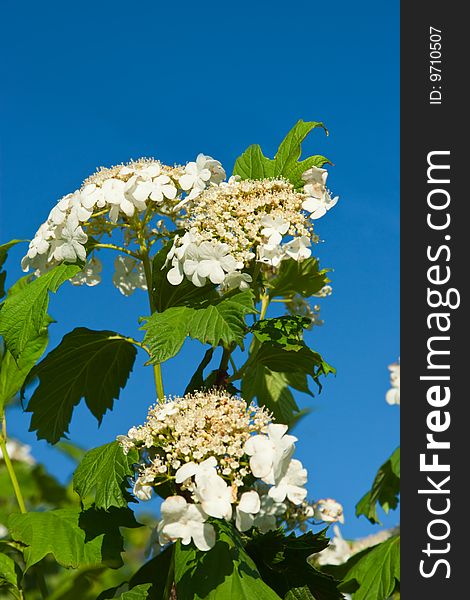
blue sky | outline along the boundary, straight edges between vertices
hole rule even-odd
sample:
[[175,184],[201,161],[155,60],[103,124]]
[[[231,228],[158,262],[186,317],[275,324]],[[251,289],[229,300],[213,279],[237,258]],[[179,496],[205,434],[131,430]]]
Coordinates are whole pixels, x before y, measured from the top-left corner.
[[[399,2],[343,1],[328,4],[265,2],[212,3],[112,2],[60,3],[54,0],[43,4],[29,2],[5,6],[1,40],[3,60],[0,239],[31,238],[58,198],[75,189],[98,165],[110,165],[141,156],[153,156],[169,164],[192,160],[199,151],[214,156],[230,171],[236,157],[251,143],[260,143],[266,155],[273,155],[282,137],[298,119],[325,121],[331,136],[315,131],[305,145],[305,154],[322,153],[331,159],[329,186],[342,200],[316,227],[324,242],[316,248],[323,266],[332,267],[333,296],[321,302],[324,326],[311,332],[307,341],[338,369],[337,377],[326,380],[323,393],[312,400],[299,396],[300,405],[314,408],[295,430],[299,438],[297,454],[309,470],[309,490],[312,497],[333,497],[344,503],[346,514],[343,536],[365,535],[375,529],[363,518],[354,517],[354,505],[368,488],[377,469],[399,443],[399,408],[386,405],[384,397],[389,385],[387,366],[399,356]],[[104,284],[87,290],[65,285],[51,303],[50,313],[59,322],[51,326],[51,348],[76,325],[137,335],[136,317],[147,313],[145,294],[138,292],[128,300],[110,285],[111,271],[106,272]],[[70,438],[86,447],[99,446],[143,420],[148,405],[155,400],[151,373],[141,356],[127,387],[100,428],[83,407],[75,411]],[[74,465],[28,431],[30,416],[15,408],[9,415],[9,433],[32,445],[34,454],[62,480],[70,474]],[[187,378],[180,375],[201,358],[203,347],[193,341],[173,363],[163,366],[167,391],[182,392]],[[11,252],[8,268],[10,282],[19,276],[20,250]],[[383,524],[395,525],[399,515],[392,513]]]

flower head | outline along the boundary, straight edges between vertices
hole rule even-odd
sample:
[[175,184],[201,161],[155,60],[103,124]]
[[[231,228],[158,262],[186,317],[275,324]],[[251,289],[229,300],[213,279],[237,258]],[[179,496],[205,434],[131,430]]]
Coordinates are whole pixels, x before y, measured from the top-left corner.
[[344,524],[344,516],[343,509],[342,505],[335,500],[330,498],[318,500],[313,506],[314,510],[314,515],[316,519],[321,521],[328,522],[334,522],[338,521]]
[[[291,183],[283,179],[247,180],[232,177],[229,181],[211,185],[199,193],[191,205],[185,227],[192,238],[190,245],[184,237],[176,238],[170,258],[172,267],[167,276],[171,284],[179,284],[184,275],[196,285],[203,285],[207,278],[227,289],[237,279],[243,287],[248,280],[240,276],[253,260],[277,268],[282,260],[289,259],[300,261],[310,256],[309,244],[316,240],[311,222],[302,210],[302,204],[308,197],[305,193],[296,191]],[[190,179],[181,178],[180,182],[184,183]]]
[[213,531],[205,522],[208,517],[233,521],[241,532],[256,526],[265,531],[276,526],[277,520],[289,505],[295,507],[303,501],[307,492],[301,487],[306,483],[307,474],[300,462],[291,459],[296,438],[287,433],[287,426],[273,423],[265,409],[248,404],[241,398],[213,390],[169,399],[152,407],[143,426],[131,428],[126,436],[119,436],[119,441],[125,453],[135,447],[139,452],[140,457],[133,493],[138,499],[147,500],[164,483],[172,489],[174,495],[166,499],[162,506],[162,520],[159,526],[160,543],[164,543],[178,538],[187,544],[192,539],[199,549],[211,547]]

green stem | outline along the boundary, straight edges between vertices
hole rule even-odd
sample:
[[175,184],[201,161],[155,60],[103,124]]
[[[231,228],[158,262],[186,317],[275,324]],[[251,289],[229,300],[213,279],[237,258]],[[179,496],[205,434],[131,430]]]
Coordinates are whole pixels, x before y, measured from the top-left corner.
[[[3,458],[14,492],[20,511],[23,515],[27,513],[25,502],[21,490],[14,468],[7,449],[7,442],[6,419],[4,414],[2,417],[2,429],[0,433],[0,448]],[[44,577],[37,564],[35,568],[36,580],[43,599],[47,598],[48,594],[47,586]]]
[[99,248],[104,249],[111,249],[128,255],[138,260],[142,259],[141,258],[140,255],[126,248],[112,244],[108,243],[98,243],[93,245],[93,249]]
[[151,356],[150,350],[149,349],[146,345],[131,337],[124,336],[122,335],[117,334],[113,336],[108,337],[110,338],[108,339],[118,339],[126,341],[142,349],[150,356]]
[[268,294],[264,293],[261,297],[261,308],[259,320],[263,320],[264,319],[270,302],[270,298]]
[[21,513],[25,514],[27,511],[24,500],[14,468],[8,453],[6,441],[7,440],[6,431],[6,421],[5,416],[3,416],[2,423],[2,431],[0,434],[0,447],[8,474],[11,481],[15,496]]
[[[156,313],[156,308],[153,297],[152,288],[153,288],[152,281],[152,269],[147,250],[142,257],[143,266],[147,285],[147,290],[151,314]],[[161,367],[160,363],[153,365],[154,376],[158,400],[162,401],[165,395],[164,391]]]

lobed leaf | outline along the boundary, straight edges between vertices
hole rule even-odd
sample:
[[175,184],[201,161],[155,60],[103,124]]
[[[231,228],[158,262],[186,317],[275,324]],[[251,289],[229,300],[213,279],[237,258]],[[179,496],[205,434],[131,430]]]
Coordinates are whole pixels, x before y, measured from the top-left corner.
[[0,333],[3,337],[7,348],[17,361],[21,355],[32,341],[42,334],[49,321],[47,314],[50,292],[55,293],[62,283],[74,276],[80,271],[80,266],[63,264],[56,267],[33,281],[13,295],[7,297],[0,310]]
[[281,262],[278,273],[269,283],[269,294],[272,298],[277,297],[290,297],[297,294],[307,298],[317,293],[330,281],[327,276],[329,269],[319,269],[319,260],[313,257],[300,262],[290,260]]
[[123,550],[122,536],[119,531],[119,526],[130,527],[139,526],[128,509],[117,509],[107,512],[90,509],[83,512],[69,508],[50,511],[11,515],[8,524],[12,539],[25,545],[24,556],[27,570],[50,553],[62,567],[71,568],[98,565],[103,563],[112,568],[119,568],[123,563],[120,555]]
[[257,339],[262,343],[267,342],[275,346],[292,351],[297,351],[304,347],[303,338],[303,330],[311,326],[311,321],[309,318],[297,315],[284,316],[261,320],[256,322],[251,329]]
[[328,136],[328,132],[322,122],[305,122],[300,119],[289,132],[281,143],[273,160],[265,157],[259,145],[251,145],[236,161],[234,166],[233,175],[237,175],[244,179],[258,179],[282,177],[288,180],[297,188],[303,187],[302,174],[312,166],[321,166],[331,161],[320,155],[310,157],[301,162],[298,162],[302,152],[301,145],[304,140],[311,131],[316,128],[323,128]]
[[259,145],[250,145],[247,149],[241,156],[237,158],[234,166],[233,175],[237,175],[241,177],[241,179],[262,179],[274,177],[274,161],[264,156]]
[[48,343],[48,335],[46,330],[35,338],[31,340],[17,361],[16,361],[8,350],[5,351],[0,364],[0,415],[2,415],[5,406],[10,401],[18,394],[31,370],[44,353]]
[[118,398],[121,390],[125,385],[132,370],[136,354],[136,350],[133,344],[112,331],[95,331],[85,328],[78,328],[65,335],[60,344],[45,357],[31,372],[31,377],[39,378],[39,384],[28,403],[27,412],[33,413],[31,421],[30,431],[36,431],[38,439],[45,439],[51,443],[56,443],[68,430],[74,407],[84,398],[87,406],[100,424],[107,410],[113,407],[114,399]]
[[[92,503],[99,509],[107,509],[111,507],[125,507],[132,498],[127,491],[128,483],[128,478],[132,476],[134,472],[132,466],[137,462],[139,457],[137,449],[131,449],[126,456],[118,442],[115,441],[88,451],[84,456],[73,477],[73,488],[88,506]],[[89,496],[93,497],[91,502],[86,502]]]
[[245,322],[245,315],[256,312],[254,305],[254,297],[251,290],[246,290],[221,299],[213,304],[202,304],[197,307],[191,307],[183,306],[170,308],[161,313],[155,313],[151,316],[143,327],[146,331],[144,342],[149,348],[151,355],[150,362],[154,364],[163,362],[178,354],[187,336],[213,346],[223,345],[227,347],[237,344],[243,347],[243,342],[247,329]]

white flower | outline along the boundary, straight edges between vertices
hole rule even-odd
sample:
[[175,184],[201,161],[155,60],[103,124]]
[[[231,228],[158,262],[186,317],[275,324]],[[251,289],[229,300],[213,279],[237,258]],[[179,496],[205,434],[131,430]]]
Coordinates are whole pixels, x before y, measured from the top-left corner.
[[132,294],[137,289],[147,290],[147,287],[142,263],[128,256],[117,256],[114,263],[115,268],[115,272],[113,276],[113,282],[115,286],[123,295],[128,296]]
[[299,460],[291,459],[288,463],[283,473],[273,487],[270,488],[268,494],[276,502],[283,502],[286,497],[295,505],[300,505],[307,495],[307,490],[303,487],[307,481],[307,471]]
[[0,523],[0,539],[7,536],[8,532],[8,530],[4,525]]
[[262,534],[277,528],[277,517],[283,514],[287,508],[286,504],[282,503],[276,503],[270,496],[265,494],[260,497],[260,510],[254,519],[253,526],[259,529]]
[[73,285],[86,285],[90,287],[95,286],[101,282],[101,277],[99,273],[102,271],[102,264],[100,260],[96,258],[91,258],[86,264],[82,271],[80,271],[77,275],[70,279],[70,283]]
[[139,477],[136,481],[133,488],[133,493],[136,498],[143,501],[147,501],[151,499],[153,491],[153,487],[149,485],[145,478]]
[[49,215],[49,220],[55,225],[59,225],[65,222],[67,215],[68,210],[70,206],[70,195],[62,198],[50,212]]
[[150,199],[155,202],[159,203],[163,202],[164,198],[173,199],[177,196],[177,189],[170,177],[166,175],[160,175],[153,180],[151,184],[150,193]]
[[309,247],[311,243],[308,237],[304,236],[295,238],[289,242],[283,245],[283,249],[286,254],[291,258],[299,262],[310,257],[311,255],[311,251]]
[[[19,462],[23,462],[30,465],[34,465],[36,462],[34,458],[30,453],[31,447],[20,442],[15,440],[10,439],[6,443],[7,453],[11,460],[14,460]],[[3,458],[2,450],[0,448],[0,460],[4,459]]]
[[84,261],[86,260],[86,251],[84,245],[87,242],[88,238],[79,224],[78,220],[74,215],[70,215],[67,219],[58,229],[56,236],[55,248],[53,252],[53,257],[60,262],[64,260],[74,262],[78,259]]
[[307,184],[319,184],[325,187],[328,174],[328,170],[314,166],[303,173],[302,178]]
[[185,166],[184,173],[179,180],[179,184],[184,191],[192,190],[189,196],[190,200],[198,196],[205,188],[211,179],[214,183],[220,183],[225,177],[225,173],[219,161],[214,160],[210,157],[203,154],[199,154],[195,162],[190,162]]
[[177,484],[181,483],[194,476],[196,485],[194,491],[195,498],[200,502],[203,509],[207,515],[217,518],[224,518],[228,520],[232,517],[232,490],[222,478],[216,473],[217,460],[213,456],[199,464],[192,461],[185,464],[176,471],[175,480]]
[[215,518],[222,518],[230,521],[232,514],[232,489],[215,471],[215,469],[204,469],[197,472],[195,476],[196,487],[194,493],[195,497],[201,504],[202,508],[206,514]]
[[271,215],[265,215],[261,220],[261,224],[263,228],[260,233],[268,239],[268,245],[273,246],[277,246],[282,240],[283,235],[285,235],[289,229],[290,223],[281,217],[274,217]]
[[400,405],[400,363],[398,359],[398,362],[391,364],[388,368],[390,372],[390,382],[392,387],[387,391],[386,396],[386,402],[391,405]]
[[270,424],[267,428],[267,435],[256,435],[249,438],[246,442],[244,448],[245,452],[250,456],[250,467],[254,476],[261,479],[267,483],[274,484],[282,473],[283,463],[290,459],[294,451],[294,444],[297,438],[291,435],[286,435],[288,427],[282,424]]
[[237,288],[241,290],[249,289],[252,279],[251,275],[247,273],[243,273],[239,271],[234,271],[227,274],[224,280],[222,287],[223,290],[229,290]]
[[164,420],[169,416],[175,415],[178,411],[178,410],[177,406],[175,402],[170,401],[168,402],[162,403],[160,411],[157,418],[160,420]]
[[167,276],[167,280],[173,285],[179,285],[183,281],[184,277],[183,262],[175,258],[172,264],[172,268],[168,271]]
[[34,259],[38,255],[45,254],[48,252],[50,245],[49,239],[52,237],[53,233],[49,227],[48,223],[43,223],[39,228],[33,240],[30,242],[27,254],[25,258]]
[[212,456],[206,460],[199,464],[192,461],[185,464],[178,469],[175,474],[175,482],[179,484],[194,476],[199,472],[208,471],[212,470],[217,466],[217,462],[216,458]]
[[238,265],[234,257],[229,254],[229,248],[227,244],[216,242],[202,242],[198,247],[194,244],[190,244],[186,250],[183,266],[183,271],[198,288],[205,285],[208,278],[213,284],[219,284],[223,282],[227,273],[234,271]]
[[311,213],[310,218],[317,219],[325,215],[327,211],[334,207],[340,198],[338,196],[331,198],[330,193],[325,189],[320,186],[320,184],[309,184],[304,186],[304,192],[310,196],[307,199],[303,201],[302,206],[303,209]]
[[285,257],[284,249],[279,245],[261,244],[258,248],[258,261],[263,263],[268,264],[274,267],[278,267],[281,262]]
[[240,532],[246,531],[253,526],[255,519],[255,515],[259,513],[261,507],[260,498],[257,492],[252,490],[242,494],[238,505],[236,508],[236,527]]
[[126,182],[116,178],[109,178],[103,182],[102,189],[106,199],[106,202],[112,206],[109,214],[110,220],[114,223],[118,221],[120,210],[127,216],[130,217],[134,215],[135,210],[135,206],[133,202],[129,200],[125,193],[127,185]]
[[338,521],[344,524],[344,518],[343,509],[342,505],[333,499],[328,498],[319,500],[313,505],[315,519],[326,522],[334,522]]
[[106,197],[103,189],[95,184],[87,184],[81,189],[80,194],[80,200],[82,205],[87,209],[91,209],[95,207],[101,208],[105,207],[106,203]]
[[178,496],[170,496],[162,503],[161,510],[162,518],[158,526],[158,530],[160,539],[160,544],[164,545],[170,541],[181,539],[182,545],[188,545],[192,539],[199,550],[206,551],[212,548],[216,544],[215,531],[212,525],[205,522],[207,516],[199,505],[188,504],[184,497]]

